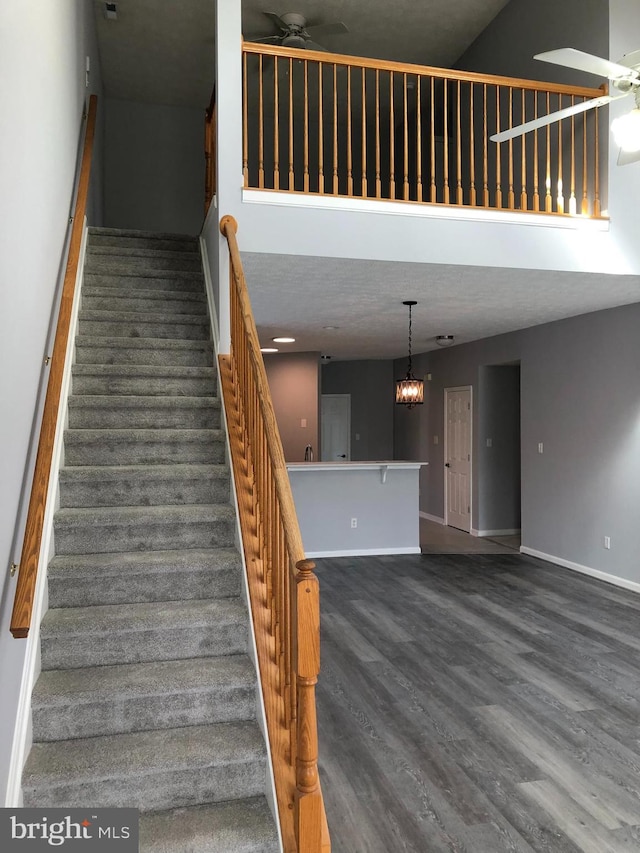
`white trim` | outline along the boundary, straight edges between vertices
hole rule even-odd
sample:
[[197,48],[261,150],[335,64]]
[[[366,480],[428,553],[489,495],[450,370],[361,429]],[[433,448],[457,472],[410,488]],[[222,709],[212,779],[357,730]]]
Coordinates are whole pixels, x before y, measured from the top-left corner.
[[609,232],[609,221],[605,219],[596,220],[579,216],[552,216],[548,214],[516,211],[512,212],[448,206],[443,204],[415,203],[343,197],[324,196],[300,193],[243,189],[242,194],[242,203],[335,210],[355,212],[457,220],[534,226],[557,229],[586,230],[593,232]]
[[437,516],[419,510],[419,517],[420,517],[438,524],[445,525],[445,518]]
[[520,546],[520,552],[563,567],[575,572],[587,575],[616,586],[633,591],[640,594],[640,583],[623,578],[570,561],[524,546]]
[[397,555],[420,554],[421,550],[420,547],[402,547],[398,548],[391,547],[387,548],[351,549],[346,549],[331,551],[324,551],[306,552],[305,557],[310,558],[351,557],[358,556]]
[[201,231],[201,234],[204,234],[208,229],[209,224],[211,219],[215,218],[216,222],[214,229],[219,231],[217,224],[218,213],[217,212],[217,195],[214,195],[209,206],[207,213],[205,217]]
[[[219,337],[219,333],[218,320],[215,305],[214,287],[213,282],[206,244],[204,237],[199,238],[206,294],[208,303],[212,339],[214,345],[215,359],[217,363],[217,357]],[[213,208],[215,199],[211,204],[209,211]],[[205,223],[209,217],[208,213]]]
[[30,630],[26,642],[26,647],[9,768],[5,803],[5,807],[13,808],[22,806],[22,770],[32,744],[31,696],[35,682],[39,675],[41,667],[40,650],[40,623],[48,608],[47,566],[53,551],[53,521],[58,501],[58,473],[63,461],[63,442],[71,383],[72,364],[75,358],[75,345],[88,235],[86,216],[84,220],[75,287],[57,417],[48,487],[42,529],[42,536]]
[[344,462],[292,462],[286,463],[287,470],[291,472],[307,471],[352,471],[388,469],[407,470],[416,470],[429,464],[425,462],[397,462],[393,461],[369,462],[360,462],[346,461]]
[[480,530],[472,529],[470,533],[474,536],[483,537],[516,535],[521,533],[521,528],[515,529],[496,529]]

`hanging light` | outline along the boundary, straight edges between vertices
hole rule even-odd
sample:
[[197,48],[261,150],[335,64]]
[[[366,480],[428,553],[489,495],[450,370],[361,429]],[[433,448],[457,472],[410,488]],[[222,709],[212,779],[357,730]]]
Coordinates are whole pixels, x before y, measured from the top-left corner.
[[412,353],[411,349],[412,341],[412,307],[418,303],[414,300],[409,300],[402,303],[409,308],[408,362],[406,378],[396,381],[396,403],[404,405],[409,409],[417,405],[424,403],[424,382],[415,378],[412,372]]

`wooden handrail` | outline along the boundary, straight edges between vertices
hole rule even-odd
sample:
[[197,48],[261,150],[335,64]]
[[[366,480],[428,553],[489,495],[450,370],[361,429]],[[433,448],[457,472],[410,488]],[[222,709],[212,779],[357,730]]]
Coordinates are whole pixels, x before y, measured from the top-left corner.
[[328,853],[330,845],[319,779],[315,689],[319,671],[320,628],[319,590],[313,562],[306,561],[282,447],[236,239],[237,223],[231,216],[221,218],[220,230],[227,239],[230,261],[231,355],[219,357],[221,382],[229,431],[229,438],[256,639],[282,835],[286,853]]
[[47,495],[48,490],[65,361],[81,246],[89,185],[97,107],[97,97],[91,94],[89,104],[79,180],[67,263],[51,360],[50,374],[48,382],[27,516],[10,630],[15,638],[27,638],[31,623]]
[[217,113],[216,88],[214,84],[209,105],[205,113],[205,130],[204,134],[205,148],[205,217],[207,213],[212,200],[216,193],[216,170],[217,166],[216,161],[216,127]]

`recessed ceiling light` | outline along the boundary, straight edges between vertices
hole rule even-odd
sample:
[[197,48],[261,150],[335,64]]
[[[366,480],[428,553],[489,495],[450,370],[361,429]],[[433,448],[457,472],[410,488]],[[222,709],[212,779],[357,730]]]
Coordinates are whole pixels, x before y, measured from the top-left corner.
[[325,330],[336,330],[340,328],[339,326],[331,325],[327,325],[323,326],[324,331]]
[[280,337],[276,337],[272,338],[273,342],[280,343],[291,343],[295,342],[296,339],[294,337],[284,336],[278,336]]
[[271,353],[275,353],[279,351],[277,348],[269,347],[262,347],[260,351],[263,353],[267,354]]

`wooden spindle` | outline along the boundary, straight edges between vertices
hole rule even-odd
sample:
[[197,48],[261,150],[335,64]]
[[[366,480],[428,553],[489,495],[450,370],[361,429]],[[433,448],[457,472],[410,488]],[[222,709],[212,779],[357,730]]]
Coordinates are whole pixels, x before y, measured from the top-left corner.
[[587,217],[589,213],[588,180],[588,167],[587,144],[587,114],[585,111],[583,114],[583,184],[582,207],[582,214]]
[[[563,176],[563,150],[562,127],[562,121],[558,121],[558,150],[557,155],[558,159],[557,178],[557,213],[564,213],[564,199]],[[558,98],[558,109],[562,109],[562,97],[559,93]]]
[[338,164],[338,105],[337,82],[337,66],[335,62],[333,65],[333,172],[332,191],[335,196],[339,191]]
[[[534,131],[533,148],[534,148],[533,159],[533,210],[538,213],[540,209],[539,176],[539,147],[538,130],[537,127]],[[534,91],[534,118],[538,118],[538,91]]]
[[361,170],[362,174],[361,191],[362,197],[366,198],[368,194],[367,179],[367,123],[366,100],[366,70],[363,66],[361,70],[361,95],[362,101],[361,124]]
[[293,60],[289,57],[289,81],[288,92],[289,104],[288,117],[289,121],[288,130],[288,157],[289,161],[288,182],[288,187],[289,191],[295,191],[294,154],[294,112],[293,89]]
[[470,92],[470,130],[469,153],[470,175],[469,205],[476,206],[477,202],[477,197],[475,179],[475,137],[474,98],[475,94],[473,81],[469,86]]
[[279,120],[279,90],[278,67],[278,56],[274,57],[274,132],[273,140],[274,156],[274,170],[273,185],[276,190],[280,189],[279,139],[280,135]]
[[319,183],[318,190],[320,194],[324,194],[325,190],[324,181],[324,131],[323,122],[324,118],[323,113],[323,63],[318,63],[318,158]]
[[448,205],[450,201],[449,172],[449,149],[448,126],[448,80],[443,78],[443,119],[444,123],[443,132],[443,202]]
[[601,204],[599,188],[599,171],[600,167],[599,160],[599,108],[594,109],[594,190],[593,217],[597,218],[601,217]]
[[[575,195],[576,185],[576,175],[575,170],[576,166],[575,157],[575,116],[571,116],[571,146],[570,169],[570,188],[569,211],[570,215],[576,215],[577,210],[576,193]],[[575,96],[571,96],[571,105],[575,106]]]
[[263,57],[261,53],[259,56],[259,66],[258,89],[259,99],[258,110],[259,114],[258,139],[258,188],[264,188],[264,110]]
[[421,75],[418,73],[416,84],[416,185],[416,196],[418,202],[423,202],[422,166],[422,123],[421,100]]
[[457,82],[457,103],[456,118],[457,122],[456,131],[456,204],[463,205],[462,174],[462,150],[461,127],[461,83],[459,79]]
[[408,156],[408,103],[407,74],[403,72],[403,200],[409,200]]
[[347,71],[347,196],[353,196],[353,173],[352,150],[352,109],[351,86],[351,66],[347,66]]
[[390,125],[389,134],[390,132],[389,147],[390,177],[389,186],[389,199],[395,199],[395,128],[394,105],[394,72],[390,71]]
[[[513,139],[509,139],[508,144],[508,207],[511,211],[515,209],[514,174]],[[509,98],[508,102],[509,106],[509,127],[513,127],[513,89],[509,86]]]
[[248,164],[249,160],[248,153],[248,85],[247,62],[247,54],[243,52],[243,184],[245,188],[249,186],[249,173]]
[[382,194],[381,191],[381,166],[380,133],[380,84],[379,69],[376,69],[375,76],[376,99],[375,102],[375,170],[376,192],[376,198],[380,199]]
[[[551,176],[551,125],[546,125],[546,158],[545,197],[545,212],[552,212]],[[550,111],[550,95],[548,91],[546,94],[546,111],[548,115]]]
[[[526,167],[527,163],[526,152],[526,133],[521,138],[521,186],[520,209],[526,211],[528,208],[527,183],[527,171]],[[521,120],[523,124],[526,120],[526,92],[523,88],[521,91]]]
[[309,193],[309,102],[308,79],[308,61],[303,59],[304,69],[304,117],[303,140],[303,192]]
[[430,135],[430,202],[434,204],[437,200],[436,169],[435,142],[436,138],[435,133],[435,79],[432,75],[430,79],[430,100],[431,98],[430,111],[431,126]]
[[[496,143],[496,192],[495,207],[499,209],[503,206],[502,198],[501,177],[501,143]],[[500,88],[499,84],[496,88],[496,127],[499,132],[500,129]]]
[[485,82],[483,85],[483,207],[488,208],[490,205],[490,199],[488,181],[488,136],[489,138],[488,127],[487,98],[487,85]]

